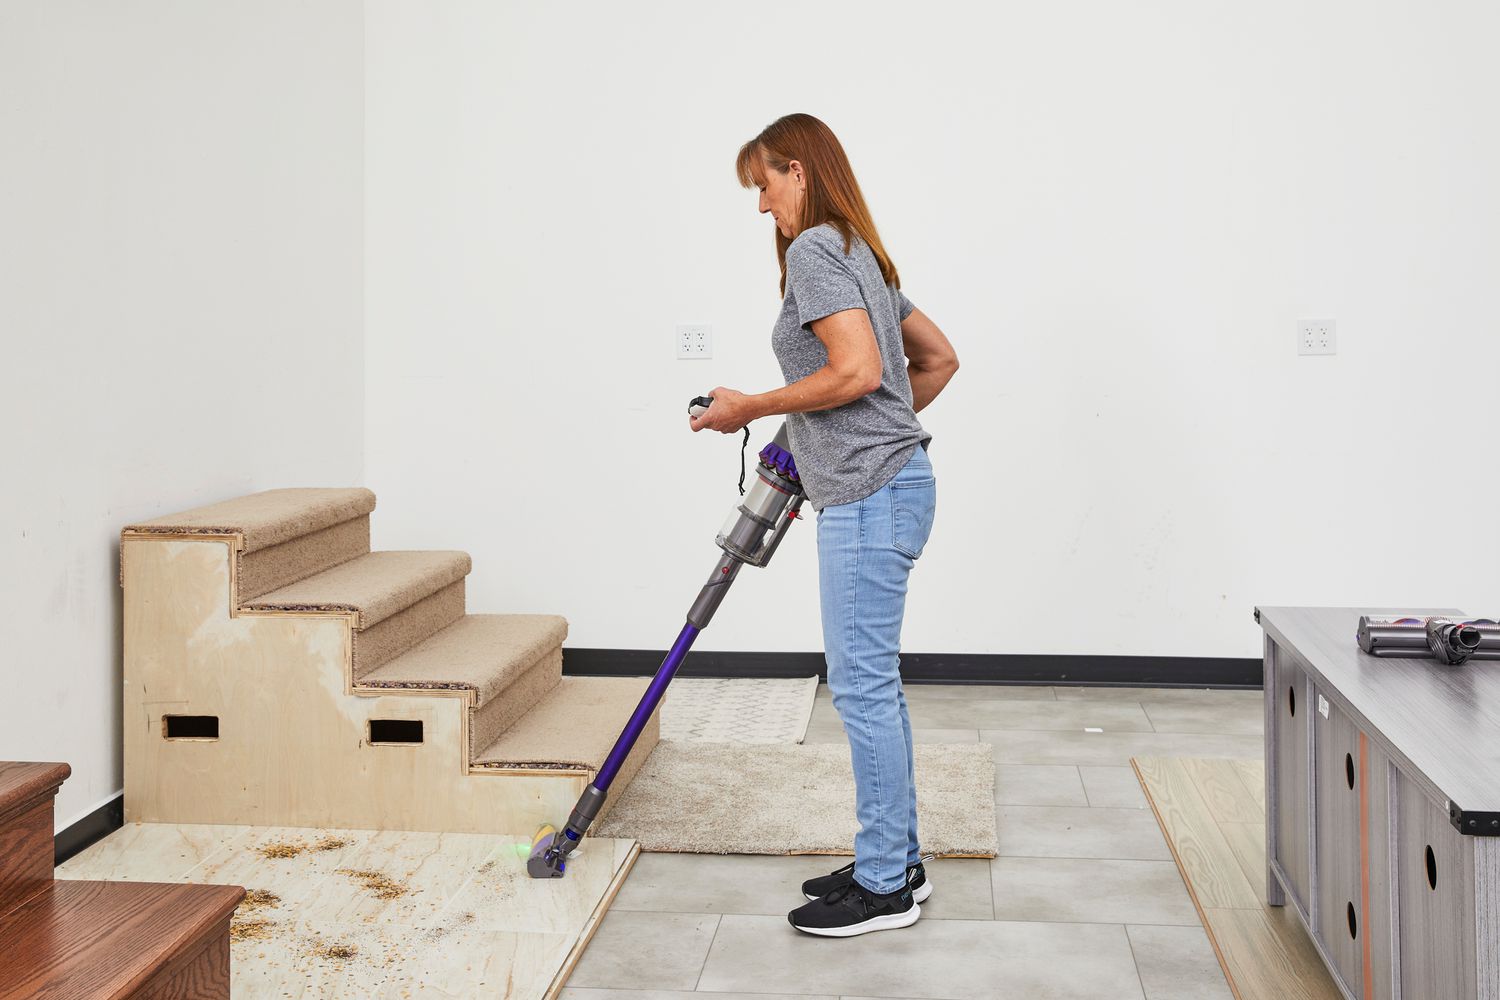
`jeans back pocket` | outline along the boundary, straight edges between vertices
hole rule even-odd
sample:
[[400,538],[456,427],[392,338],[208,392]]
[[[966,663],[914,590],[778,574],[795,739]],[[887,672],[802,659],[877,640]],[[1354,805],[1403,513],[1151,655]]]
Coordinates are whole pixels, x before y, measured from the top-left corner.
[[934,477],[909,481],[895,481],[891,483],[892,530],[894,547],[915,560],[920,557],[931,532],[935,516],[936,487]]

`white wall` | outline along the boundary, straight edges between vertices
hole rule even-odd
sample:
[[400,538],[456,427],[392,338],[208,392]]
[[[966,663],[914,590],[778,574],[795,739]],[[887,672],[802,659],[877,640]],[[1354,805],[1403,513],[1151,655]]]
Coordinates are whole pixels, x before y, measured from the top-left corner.
[[[455,546],[472,552],[471,610],[563,612],[575,646],[665,648],[715,558],[712,535],[736,498],[738,439],[687,433],[684,401],[717,383],[759,392],[782,384],[767,341],[778,303],[770,224],[732,177],[737,146],[783,112],[811,111],[841,135],[910,296],[950,334],[965,367],[924,418],[941,494],[937,529],[912,581],[903,646],[912,651],[1259,656],[1254,604],[1426,604],[1497,613],[1494,461],[1448,476],[1432,447],[1493,446],[1500,406],[1490,382],[1500,356],[1494,293],[1500,266],[1500,135],[1490,125],[1500,69],[1487,50],[1500,25],[1494,5],[1079,3],[1017,5],[833,3],[762,9],[680,2],[559,7],[371,0],[366,23],[366,478],[380,498],[375,531],[382,547]],[[700,649],[820,650],[813,525],[809,520],[764,572],[746,571]],[[1293,331],[1299,317],[1337,318],[1338,357],[1298,358]],[[712,362],[674,360],[674,324],[713,323]],[[755,425],[754,449],[775,427]]]
[[[57,805],[61,827],[120,789],[118,528],[126,522],[268,487],[365,482],[378,492],[377,546],[459,546],[475,554],[471,608],[568,614],[574,646],[664,647],[715,558],[711,535],[733,503],[738,440],[685,431],[685,398],[721,383],[757,392],[780,384],[767,339],[777,307],[770,230],[730,171],[737,145],[785,111],[816,112],[844,139],[910,295],[951,333],[965,369],[927,413],[941,488],[939,527],[912,583],[905,648],[923,651],[1257,655],[1253,603],[1443,603],[1496,612],[1493,461],[1443,483],[1431,444],[1494,441],[1496,393],[1450,388],[1500,361],[1492,285],[1500,267],[1500,137],[1488,126],[1500,71],[1483,48],[1500,23],[1492,5],[1114,5],[806,4],[779,12],[683,3],[558,8],[482,3],[17,2],[0,5],[0,418],[4,422],[0,758],[64,759],[76,770]],[[746,571],[701,648],[818,650],[813,524],[806,524],[765,572]],[[1297,359],[1292,324],[1305,315],[1339,319],[1337,358]],[[703,364],[673,359],[673,326],[713,323],[717,357]],[[1469,559],[1444,557],[1461,536],[1474,538]]]
[[0,473],[0,622],[0,759],[64,760],[74,769],[56,804],[58,827],[68,826],[121,789],[119,529],[133,521],[278,485],[356,485],[362,480],[362,12],[357,2],[222,4],[143,2],[120,4],[29,0],[0,5],[0,415],[7,445]]

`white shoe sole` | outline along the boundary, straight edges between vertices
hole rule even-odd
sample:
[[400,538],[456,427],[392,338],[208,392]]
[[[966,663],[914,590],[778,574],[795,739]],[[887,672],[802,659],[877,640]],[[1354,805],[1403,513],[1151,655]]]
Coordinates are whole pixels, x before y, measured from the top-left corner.
[[914,903],[910,909],[903,913],[874,917],[855,925],[837,928],[811,928],[792,924],[797,930],[814,935],[832,937],[850,937],[869,932],[887,929],[894,929],[909,926],[917,921],[920,916],[920,906]]
[[[913,898],[914,902],[919,904],[926,901],[930,896],[932,892],[932,884],[929,878],[920,888],[913,891]],[[822,897],[804,893],[805,898],[812,902]]]

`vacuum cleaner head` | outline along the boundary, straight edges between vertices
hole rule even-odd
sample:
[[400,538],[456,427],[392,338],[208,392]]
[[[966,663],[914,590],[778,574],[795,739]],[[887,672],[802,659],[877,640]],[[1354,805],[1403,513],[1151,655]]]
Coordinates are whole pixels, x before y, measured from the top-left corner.
[[564,876],[566,863],[565,852],[559,849],[556,842],[561,835],[551,824],[543,824],[533,838],[531,851],[527,863],[528,874],[534,878],[560,878]]
[[1378,657],[1432,658],[1450,665],[1458,665],[1470,660],[1500,660],[1500,624],[1493,619],[1460,619],[1437,616],[1361,616],[1356,637],[1361,649]]

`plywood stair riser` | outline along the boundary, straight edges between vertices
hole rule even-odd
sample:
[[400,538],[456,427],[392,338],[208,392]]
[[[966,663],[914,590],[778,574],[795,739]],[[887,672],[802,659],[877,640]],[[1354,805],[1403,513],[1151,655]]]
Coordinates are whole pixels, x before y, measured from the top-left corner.
[[[238,610],[232,599],[241,539],[233,535],[127,534],[123,537],[126,821],[394,829],[529,835],[539,823],[564,819],[594,772],[591,767],[506,769],[470,767],[478,746],[514,723],[532,699],[559,687],[561,646],[549,652],[470,718],[480,695],[473,689],[363,689],[354,673],[355,613]],[[373,626],[407,616],[404,644],[450,614],[463,595],[461,580]],[[164,739],[163,716],[218,716],[217,739]],[[421,744],[370,745],[370,720],[420,721]],[[624,788],[658,740],[655,717],[616,779],[615,791]]]

